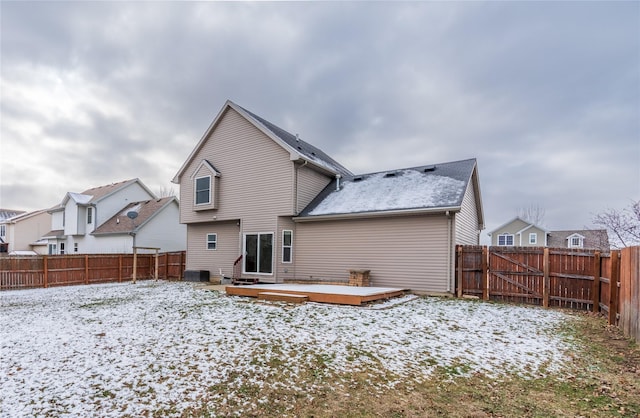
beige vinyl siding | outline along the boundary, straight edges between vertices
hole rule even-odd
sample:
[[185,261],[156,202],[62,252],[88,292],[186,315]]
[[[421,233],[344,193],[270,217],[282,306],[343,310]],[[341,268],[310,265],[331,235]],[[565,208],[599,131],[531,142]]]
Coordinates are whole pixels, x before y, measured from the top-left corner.
[[473,185],[473,182],[469,182],[463,200],[460,211],[455,214],[455,243],[463,245],[479,245],[479,240],[478,213],[476,205],[475,193]]
[[[228,109],[220,119],[218,124],[202,147],[196,154],[180,179],[181,223],[210,222],[215,215],[216,220],[243,219],[243,230],[256,232],[275,231],[277,215],[290,215],[293,208],[293,165],[289,153],[232,109]],[[194,196],[193,171],[199,167],[203,159],[209,160],[220,173],[217,210],[193,211]]]
[[298,167],[297,182],[297,197],[296,214],[300,213],[330,182],[331,178],[312,169],[307,166]]
[[344,280],[348,278],[349,269],[371,269],[371,285],[406,288],[427,292],[449,292],[451,247],[447,231],[450,226],[445,215],[431,215],[429,216],[412,216],[297,223],[294,259],[296,278],[305,279]]
[[[193,224],[188,226],[187,230],[188,244],[186,262],[186,270],[209,270],[211,277],[218,277],[220,268],[225,276],[231,277],[233,272],[233,264],[240,252],[240,242],[239,227],[236,221],[229,221],[225,222],[216,222]],[[207,250],[207,233],[217,233],[217,250]]]

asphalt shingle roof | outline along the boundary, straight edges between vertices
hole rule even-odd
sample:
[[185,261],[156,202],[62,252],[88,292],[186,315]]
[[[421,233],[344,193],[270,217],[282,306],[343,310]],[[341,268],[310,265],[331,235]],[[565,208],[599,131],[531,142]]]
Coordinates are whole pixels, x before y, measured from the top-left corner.
[[[115,215],[94,230],[93,234],[107,234],[130,233],[143,224],[153,216],[166,205],[176,197],[168,197],[131,203],[126,206]],[[126,214],[131,211],[137,211],[138,215],[133,222]]]
[[303,155],[308,159],[324,166],[343,175],[353,175],[350,171],[332,158],[323,151],[299,138],[298,136],[292,134],[270,122],[240,106],[238,106],[256,121],[274,134],[288,145],[299,153]]
[[466,160],[360,175],[345,176],[340,181],[340,190],[336,188],[337,179],[330,184],[300,213],[299,217],[307,217],[389,211],[431,209],[460,207],[476,163],[475,159]]

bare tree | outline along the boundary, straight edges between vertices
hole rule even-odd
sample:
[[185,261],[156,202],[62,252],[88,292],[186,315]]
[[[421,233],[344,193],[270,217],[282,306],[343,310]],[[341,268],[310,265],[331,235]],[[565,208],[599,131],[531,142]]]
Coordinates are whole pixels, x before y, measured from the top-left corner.
[[612,245],[618,248],[631,246],[640,245],[640,200],[632,201],[630,206],[621,210],[609,209],[596,215],[592,220],[594,224],[605,228],[609,231],[610,237],[612,241]]
[[518,209],[518,217],[533,224],[538,226],[542,225],[546,213],[545,209],[537,205],[532,204],[527,208],[522,208]]
[[173,188],[171,187],[161,186],[158,193],[158,197],[161,198],[170,197],[175,196],[175,192]]

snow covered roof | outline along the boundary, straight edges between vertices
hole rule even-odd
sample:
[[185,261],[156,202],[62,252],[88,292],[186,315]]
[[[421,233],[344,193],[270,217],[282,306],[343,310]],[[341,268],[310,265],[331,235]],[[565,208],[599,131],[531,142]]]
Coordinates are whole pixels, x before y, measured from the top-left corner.
[[[416,210],[451,209],[459,208],[476,164],[475,158],[461,161],[354,176],[348,176],[332,182],[302,212],[298,218],[312,219],[317,216],[356,214],[366,214],[378,212]],[[341,183],[338,191],[337,186],[336,181]]]

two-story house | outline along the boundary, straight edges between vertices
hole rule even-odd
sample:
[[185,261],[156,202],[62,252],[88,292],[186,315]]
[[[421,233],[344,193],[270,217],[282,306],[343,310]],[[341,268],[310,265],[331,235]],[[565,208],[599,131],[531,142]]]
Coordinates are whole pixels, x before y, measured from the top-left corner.
[[38,241],[42,234],[47,231],[51,224],[51,216],[45,209],[41,210],[29,212],[19,212],[13,216],[0,221],[0,246],[4,247],[0,251],[0,252],[14,254],[17,252],[32,253],[41,253],[42,249]]
[[172,180],[180,186],[180,221],[187,225],[187,270],[208,270],[213,275],[231,276],[236,268],[242,277],[272,283],[296,280],[345,281],[351,269],[370,270],[371,285],[400,287],[431,292],[451,292],[454,285],[454,249],[456,244],[477,244],[484,223],[476,159],[361,175],[355,175],[321,150],[228,100]]
[[585,230],[556,230],[552,231],[522,219],[518,216],[488,233],[491,238],[491,245],[496,246],[521,246],[542,247],[565,248],[579,248],[599,250],[603,252],[609,252],[610,248],[607,231],[603,229]]
[[180,251],[186,249],[186,227],[179,223],[179,204],[175,197],[158,199],[138,178],[92,188],[79,193],[69,192],[65,195],[60,204],[50,209],[51,219],[51,230],[41,238],[47,242],[49,254],[98,253],[131,253],[135,242],[135,246],[159,248],[163,251]]

